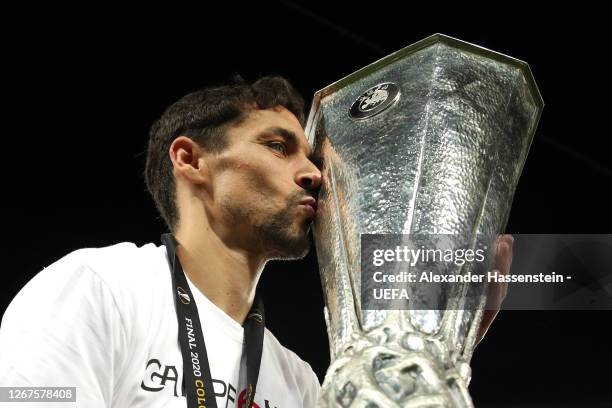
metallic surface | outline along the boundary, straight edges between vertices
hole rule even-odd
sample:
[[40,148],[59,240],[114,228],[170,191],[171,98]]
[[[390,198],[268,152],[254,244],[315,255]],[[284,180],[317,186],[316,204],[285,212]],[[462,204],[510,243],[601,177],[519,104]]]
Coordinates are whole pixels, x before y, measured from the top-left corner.
[[369,89],[357,98],[349,111],[350,116],[355,119],[366,119],[382,112],[387,109],[401,97],[399,88],[396,84],[389,82],[385,82]]
[[[478,304],[450,307],[442,301],[435,310],[362,310],[360,303],[360,234],[452,234],[457,245],[472,246],[477,234],[493,238],[505,228],[515,188],[543,107],[543,103],[528,66],[521,61],[442,35],[434,35],[378,61],[316,93],[305,131],[322,161],[324,181],[320,194],[314,232],[326,305],[325,312],[329,336],[332,362],[324,382],[320,406],[365,407],[464,407],[473,405],[467,390],[470,377],[469,363],[486,298],[485,287],[464,288],[478,291],[462,299],[476,299]],[[399,85],[401,98],[379,114],[365,119],[352,118],[349,111],[355,100],[367,90],[386,81]]]

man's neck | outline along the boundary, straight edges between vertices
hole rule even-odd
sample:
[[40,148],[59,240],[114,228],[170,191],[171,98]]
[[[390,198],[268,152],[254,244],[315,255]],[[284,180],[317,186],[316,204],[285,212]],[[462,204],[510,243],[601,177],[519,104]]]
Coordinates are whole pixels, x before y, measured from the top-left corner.
[[266,260],[256,259],[246,251],[228,247],[208,226],[195,225],[180,227],[175,236],[179,244],[177,251],[178,256],[185,273],[195,286],[212,302],[238,323],[242,325],[253,302],[257,283]]

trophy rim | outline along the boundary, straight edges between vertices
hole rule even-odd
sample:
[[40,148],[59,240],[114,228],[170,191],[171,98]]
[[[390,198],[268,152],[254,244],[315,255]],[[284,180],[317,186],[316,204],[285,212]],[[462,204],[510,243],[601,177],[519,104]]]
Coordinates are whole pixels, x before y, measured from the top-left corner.
[[374,62],[315,92],[313,98],[306,125],[305,132],[310,142],[314,143],[313,127],[318,121],[320,103],[323,98],[353,83],[370,74],[407,56],[436,44],[442,43],[461,50],[513,66],[522,71],[537,108],[537,116],[534,122],[533,131],[529,138],[530,142],[537,128],[544,105],[543,99],[535,81],[532,71],[527,63],[516,58],[440,33],[436,33],[401,49]]

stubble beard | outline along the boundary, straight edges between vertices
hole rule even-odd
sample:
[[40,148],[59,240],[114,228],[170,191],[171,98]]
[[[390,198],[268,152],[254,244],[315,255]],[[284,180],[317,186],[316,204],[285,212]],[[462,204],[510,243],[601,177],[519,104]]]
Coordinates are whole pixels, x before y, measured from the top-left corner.
[[311,220],[307,218],[300,221],[300,225],[294,226],[296,223],[298,200],[305,195],[301,193],[295,193],[287,199],[285,207],[259,221],[257,211],[253,208],[238,207],[235,202],[226,202],[223,206],[234,225],[245,221],[253,226],[253,239],[257,241],[257,245],[269,260],[283,260],[300,259],[306,256],[310,249],[309,233]]
[[270,259],[290,260],[291,259],[300,259],[306,256],[310,248],[310,240],[308,234],[310,227],[310,219],[305,219],[300,226],[294,227],[296,214],[295,215],[297,204],[293,201],[283,209],[277,213],[269,217],[265,222],[258,226],[257,236],[261,239],[266,249],[271,251],[270,255]]

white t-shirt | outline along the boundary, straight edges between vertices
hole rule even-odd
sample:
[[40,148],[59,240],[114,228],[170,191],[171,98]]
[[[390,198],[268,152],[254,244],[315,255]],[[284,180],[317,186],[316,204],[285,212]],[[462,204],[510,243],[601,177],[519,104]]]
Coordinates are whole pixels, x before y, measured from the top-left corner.
[[[131,243],[121,243],[104,248],[90,248],[74,251],[37,274],[15,297],[4,314],[0,329],[0,386],[76,386],[76,403],[44,403],[45,407],[186,407],[186,400],[181,394],[183,367],[178,338],[178,325],[165,246],[146,245],[138,247]],[[246,375],[242,326],[211,302],[188,280],[200,316],[218,408],[244,407]],[[313,407],[320,391],[319,382],[310,365],[281,345],[271,332],[265,329],[262,357],[255,398],[255,407],[270,408]],[[16,407],[24,408],[30,404],[14,403]]]

